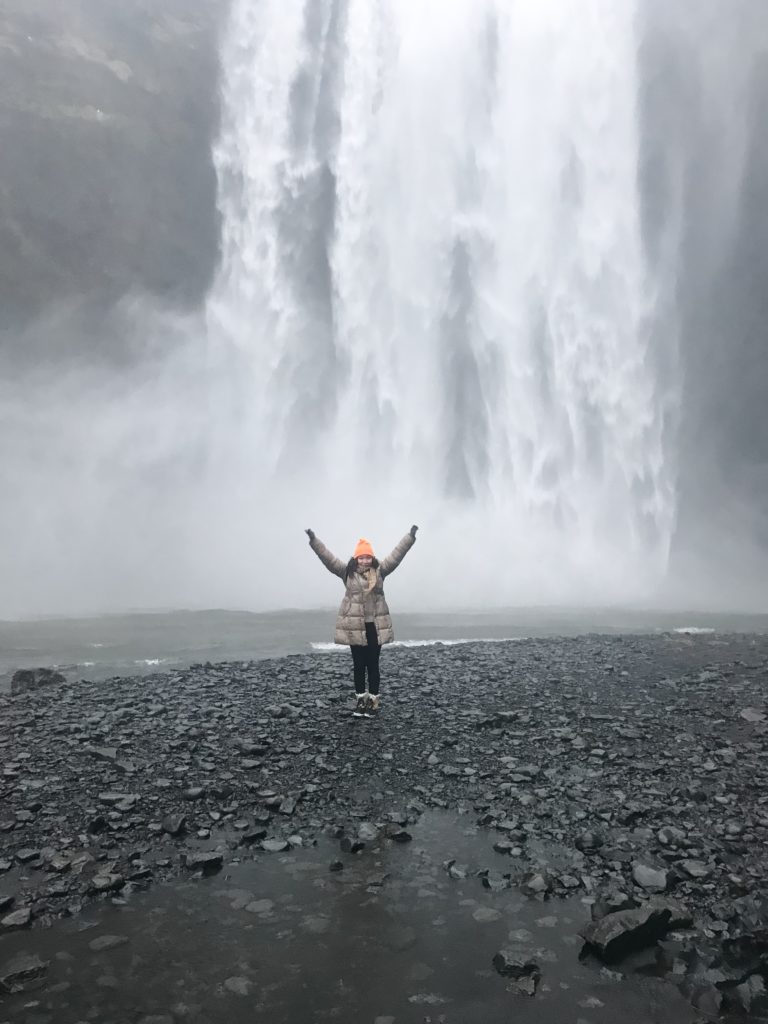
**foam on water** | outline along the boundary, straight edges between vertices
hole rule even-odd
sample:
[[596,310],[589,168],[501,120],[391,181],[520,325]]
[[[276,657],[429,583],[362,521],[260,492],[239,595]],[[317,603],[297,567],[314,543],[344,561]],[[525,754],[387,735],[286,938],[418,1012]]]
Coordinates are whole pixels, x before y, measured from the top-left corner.
[[[519,641],[526,638],[520,637],[507,637],[505,638],[467,638],[445,639],[427,639],[394,641],[387,646],[393,647],[412,648],[434,646],[438,645],[445,646],[452,646],[473,643],[505,643]],[[349,650],[348,645],[342,645],[330,642],[312,642],[311,646],[314,650],[322,652],[332,652]]]

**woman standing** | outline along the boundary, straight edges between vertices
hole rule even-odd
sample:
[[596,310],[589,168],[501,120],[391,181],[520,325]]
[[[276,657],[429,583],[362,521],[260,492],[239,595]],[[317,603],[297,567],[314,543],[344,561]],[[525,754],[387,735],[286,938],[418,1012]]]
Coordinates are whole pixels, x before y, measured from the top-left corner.
[[[329,571],[343,579],[346,589],[337,618],[335,630],[335,643],[351,646],[356,698],[355,717],[375,716],[380,706],[380,685],[379,658],[382,645],[393,641],[394,637],[391,618],[384,594],[383,579],[396,569],[415,541],[418,527],[414,525],[382,563],[376,559],[371,544],[363,538],[357,544],[353,556],[346,565],[329,551],[310,528],[306,530],[311,547]],[[366,672],[368,680],[368,689],[366,693]]]

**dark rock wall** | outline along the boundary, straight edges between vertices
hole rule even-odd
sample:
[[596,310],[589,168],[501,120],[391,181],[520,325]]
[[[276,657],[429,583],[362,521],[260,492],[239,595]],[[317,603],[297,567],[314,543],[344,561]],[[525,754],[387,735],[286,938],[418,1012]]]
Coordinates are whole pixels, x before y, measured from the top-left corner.
[[0,0],[0,327],[11,327],[32,317],[54,300],[96,295],[104,303],[136,287],[185,305],[200,301],[216,265],[218,242],[215,177],[209,145],[218,119],[218,31],[228,0],[66,0]]

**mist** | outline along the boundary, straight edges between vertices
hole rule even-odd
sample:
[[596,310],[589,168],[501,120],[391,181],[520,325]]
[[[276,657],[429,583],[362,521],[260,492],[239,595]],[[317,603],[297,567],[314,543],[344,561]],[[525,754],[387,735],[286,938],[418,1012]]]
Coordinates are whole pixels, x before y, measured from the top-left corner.
[[[62,129],[55,117],[38,113],[42,86],[32,78],[14,115],[14,159],[0,158],[0,189],[13,200],[3,216],[24,239],[0,265],[6,302],[0,340],[0,617],[165,608],[308,608],[335,604],[337,589],[309,550],[303,530],[309,526],[343,559],[364,534],[382,557],[415,522],[421,529],[413,560],[387,584],[398,607],[419,609],[615,603],[758,611],[768,604],[768,345],[768,146],[762,121],[768,98],[768,13],[755,2],[589,3],[576,16],[564,0],[510,13],[499,3],[234,2],[195,26],[196,50],[174,37],[158,55],[139,44],[129,14],[103,25],[111,60],[182,68],[162,89],[186,93],[184,105],[167,102],[158,117],[184,130],[145,137],[112,154],[102,137],[86,135],[68,167],[49,158]],[[119,72],[112,95],[87,79],[107,115],[125,99]],[[82,232],[85,194],[113,203]],[[139,154],[151,181],[122,174],[125,154]],[[75,170],[94,152],[99,170],[79,187]],[[35,218],[44,185],[55,217]],[[143,107],[120,115],[142,125],[150,116]],[[37,4],[37,17],[56,20],[53,5]],[[209,77],[192,84],[203,52]],[[126,137],[116,113],[112,139]],[[10,29],[30,28],[11,12]]]

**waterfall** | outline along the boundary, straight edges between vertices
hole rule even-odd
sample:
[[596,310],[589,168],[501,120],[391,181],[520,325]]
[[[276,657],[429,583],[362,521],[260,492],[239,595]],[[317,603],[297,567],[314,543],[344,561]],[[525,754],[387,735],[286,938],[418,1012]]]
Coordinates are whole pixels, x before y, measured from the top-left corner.
[[[536,0],[234,0],[223,48],[223,121],[215,152],[222,222],[222,263],[207,308],[210,358],[232,378],[226,413],[237,424],[246,475],[258,477],[277,503],[301,481],[307,510],[354,507],[387,525],[402,508],[413,507],[444,545],[468,538],[462,569],[469,581],[478,544],[509,559],[504,600],[525,589],[526,596],[633,595],[658,580],[665,570],[676,511],[675,429],[679,402],[675,323],[664,300],[664,280],[644,250],[639,182],[638,0]],[[487,594],[487,575],[468,596]]]

